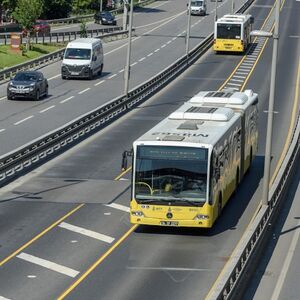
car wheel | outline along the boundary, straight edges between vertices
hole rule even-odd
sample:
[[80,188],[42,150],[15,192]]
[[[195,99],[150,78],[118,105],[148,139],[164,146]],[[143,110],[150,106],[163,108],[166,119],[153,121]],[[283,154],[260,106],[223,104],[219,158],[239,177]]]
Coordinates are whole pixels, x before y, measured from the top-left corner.
[[7,100],[12,100],[12,97],[7,95]]
[[101,25],[104,25],[104,23],[101,19]]
[[103,69],[103,65],[102,63],[99,71],[98,70],[98,75],[101,76],[102,74]]
[[40,92],[41,91],[37,90],[35,95],[35,99],[37,102],[40,98]]
[[63,75],[60,77],[64,80],[66,80],[68,78],[64,75]]
[[48,96],[48,87],[47,85],[45,92],[45,98],[49,97]]
[[91,80],[93,79],[93,71],[91,70],[90,69],[88,78]]

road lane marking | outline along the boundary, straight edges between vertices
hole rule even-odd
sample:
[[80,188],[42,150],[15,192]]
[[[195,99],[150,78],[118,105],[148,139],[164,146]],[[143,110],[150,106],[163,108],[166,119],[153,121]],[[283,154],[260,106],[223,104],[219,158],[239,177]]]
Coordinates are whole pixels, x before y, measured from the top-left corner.
[[49,81],[61,76],[61,74],[58,74],[54,76],[47,79]]
[[89,88],[87,88],[79,92],[78,93],[78,94],[82,94],[91,89]]
[[3,100],[4,100],[8,97],[5,96],[1,98],[0,97],[0,101]]
[[137,64],[139,62],[135,62],[130,65],[133,66]]
[[55,105],[53,105],[51,106],[46,108],[40,111],[40,113],[43,113],[55,107]]
[[146,57],[142,57],[144,58],[139,59],[139,63],[140,62],[146,59]]
[[101,256],[99,258],[96,262],[92,264],[88,270],[84,273],[68,288],[57,298],[57,300],[61,300],[63,299],[69,294],[92,272],[113,252],[134,230],[139,226],[136,224],[131,227],[111,248]]
[[156,52],[157,52],[161,49],[157,49],[155,50],[153,51]]
[[2,296],[0,296],[0,300],[11,300],[8,298],[6,298]]
[[153,55],[153,52],[152,52],[148,54],[147,57],[149,57]]
[[117,73],[123,73],[124,71],[124,69],[122,69]]
[[211,271],[211,269],[199,268],[182,268],[164,267],[130,267],[130,266],[126,268],[130,270],[150,270],[167,271],[182,271],[184,272],[189,271],[200,272],[207,271]]
[[300,234],[299,225],[300,227],[300,221],[298,221],[298,223],[294,228],[294,232],[293,236],[292,241],[286,255],[283,266],[282,266],[280,274],[275,286],[271,299],[272,300],[278,300],[287,274],[290,268],[291,263],[297,247]]
[[128,212],[129,214],[130,208],[128,207],[120,204],[114,203],[109,204],[105,205],[105,206],[117,209],[123,211]]
[[27,120],[31,119],[32,117],[33,119],[33,115],[30,116],[19,121],[15,123],[14,124],[14,125],[18,125],[26,121]]
[[70,97],[65,99],[61,101],[60,102],[60,103],[64,103],[74,98],[74,96],[72,96]]
[[80,272],[75,270],[53,262],[22,252],[18,255],[16,256],[19,258],[26,261],[43,267],[56,272],[66,275],[73,278],[77,276]]
[[11,254],[1,261],[0,262],[0,267],[10,260],[23,250],[39,239],[39,238],[43,236],[52,229],[63,221],[70,216],[80,209],[80,208],[84,206],[86,204],[80,204],[73,209],[51,225],[45,229],[29,241],[23,245]]
[[77,233],[93,238],[111,244],[115,239],[109,236],[93,231],[80,227],[64,222],[63,222],[57,226]]
[[160,47],[162,48],[166,47],[166,44],[164,44]]
[[107,78],[110,79],[111,79],[115,77],[116,76],[118,75],[116,74],[114,74],[109,77]]
[[97,86],[105,82],[105,80],[102,80],[97,83],[93,85],[96,86]]
[[0,129],[0,133],[5,131],[7,129]]

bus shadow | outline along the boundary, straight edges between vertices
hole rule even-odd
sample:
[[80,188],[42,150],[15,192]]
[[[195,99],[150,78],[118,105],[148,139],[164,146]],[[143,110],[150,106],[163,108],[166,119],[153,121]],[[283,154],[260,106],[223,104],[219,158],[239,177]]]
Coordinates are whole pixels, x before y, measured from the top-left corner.
[[142,225],[138,226],[135,231],[136,233],[153,234],[179,235],[190,236],[214,236],[219,234],[228,230],[235,230],[239,221],[245,212],[255,193],[263,176],[264,158],[263,156],[257,156],[252,163],[250,170],[246,173],[235,194],[231,196],[231,198],[223,209],[221,217],[219,218],[211,229],[201,228],[177,227],[144,226]]

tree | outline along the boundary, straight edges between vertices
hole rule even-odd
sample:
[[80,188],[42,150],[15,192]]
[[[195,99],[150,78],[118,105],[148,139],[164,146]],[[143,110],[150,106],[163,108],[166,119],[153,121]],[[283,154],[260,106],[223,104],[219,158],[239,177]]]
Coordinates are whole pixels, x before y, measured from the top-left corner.
[[17,0],[0,0],[0,22],[1,24],[3,13],[4,13],[6,9],[10,9],[8,10],[13,11],[15,9]]
[[43,0],[18,0],[16,9],[15,10],[13,14],[14,17],[23,28],[25,30],[27,37],[26,46],[26,50],[28,50],[30,45],[30,35],[33,29],[33,26],[36,20],[37,19],[41,16],[43,9]]
[[72,0],[50,0],[52,1],[47,0],[43,0],[43,12],[42,17],[45,19],[53,19],[64,18],[68,17],[71,12],[72,8]]

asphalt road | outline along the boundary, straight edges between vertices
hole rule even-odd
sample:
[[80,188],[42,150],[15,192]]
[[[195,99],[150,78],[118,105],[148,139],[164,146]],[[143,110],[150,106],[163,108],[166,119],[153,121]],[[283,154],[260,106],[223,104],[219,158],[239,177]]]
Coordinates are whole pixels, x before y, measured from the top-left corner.
[[[49,80],[49,97],[38,102],[32,101],[7,101],[6,96],[6,85],[0,85],[0,136],[1,140],[0,155],[7,153],[38,137],[63,125],[77,117],[97,107],[122,94],[124,89],[124,82],[123,78],[127,47],[127,41],[123,40],[110,43],[104,45],[104,51],[105,55],[103,77],[92,80],[71,80],[63,81],[60,77],[60,62],[51,65],[41,70]],[[134,26],[136,30],[132,45],[130,89],[147,80],[171,64],[178,58],[185,54],[185,32],[187,24],[186,4],[179,0],[155,2],[152,8],[145,8],[134,16]],[[194,47],[213,30],[214,16],[214,3],[208,2],[208,15],[204,17],[192,17],[192,25],[190,47]],[[220,16],[230,11],[231,1],[218,2]],[[260,25],[262,21],[258,19],[255,26]]]
[[[225,264],[250,221],[260,201],[266,121],[269,84],[269,73],[272,44],[268,43],[246,86],[259,93],[260,127],[259,153],[236,193],[226,207],[222,216],[212,230],[169,228],[133,227],[129,224],[128,213],[130,194],[130,174],[124,174],[120,180],[114,180],[120,173],[121,155],[124,149],[130,149],[133,141],[184,102],[200,90],[218,89],[230,74],[242,57],[237,55],[216,55],[210,51],[170,85],[148,101],[88,140],[24,177],[2,189],[0,196],[0,296],[13,300],[24,299],[57,299],[65,290],[69,299],[204,299]],[[288,38],[291,34],[299,35],[297,21],[293,14],[295,1],[286,0],[282,13],[282,24],[289,24],[281,27],[281,35],[286,37],[280,42],[277,85],[275,106],[277,112],[274,122],[276,137],[273,142],[272,174],[280,158],[280,154],[283,150],[293,113],[297,68],[299,40]],[[261,23],[270,10],[271,1],[257,1],[252,12]],[[295,46],[290,48],[289,55],[285,55],[289,45]],[[282,101],[281,95],[289,95]]]

